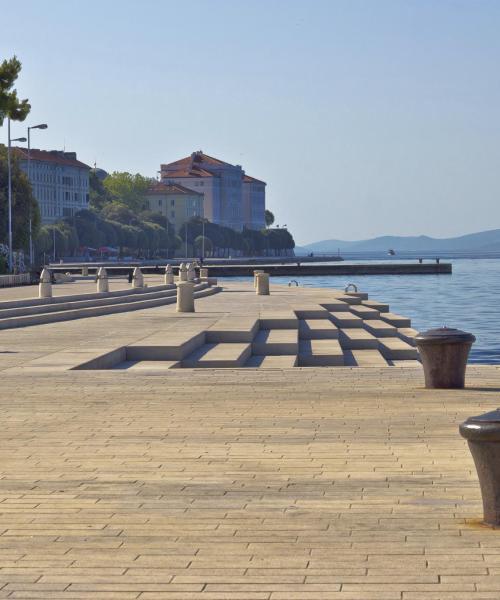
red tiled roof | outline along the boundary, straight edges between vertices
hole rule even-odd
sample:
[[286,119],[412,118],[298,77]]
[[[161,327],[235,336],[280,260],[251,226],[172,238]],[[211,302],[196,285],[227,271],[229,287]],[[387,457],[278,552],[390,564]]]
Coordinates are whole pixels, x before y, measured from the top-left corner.
[[199,192],[189,189],[179,184],[173,183],[169,183],[157,182],[150,186],[147,192],[149,194],[175,194],[196,195],[203,196],[203,194]]
[[[30,151],[30,159],[32,160],[44,162],[49,162],[62,165],[79,167],[82,168],[90,169],[91,167],[80,161],[63,155],[58,151],[46,151],[32,148]],[[27,149],[19,147],[14,147],[13,150],[20,160],[28,160],[28,154]]]
[[208,177],[218,177],[218,175],[205,170],[199,167],[195,166],[192,168],[179,168],[175,170],[168,170],[164,168],[170,165],[161,165],[161,174],[163,178],[177,178]]
[[184,169],[189,169],[197,166],[197,163],[203,162],[215,166],[233,166],[228,163],[205,154],[201,151],[193,153],[189,156],[173,162],[168,164],[162,165],[162,169],[171,169],[171,168],[183,170]]
[[255,183],[259,183],[265,185],[267,184],[264,181],[260,180],[259,180],[248,175],[246,175],[243,177],[243,181],[246,182]]

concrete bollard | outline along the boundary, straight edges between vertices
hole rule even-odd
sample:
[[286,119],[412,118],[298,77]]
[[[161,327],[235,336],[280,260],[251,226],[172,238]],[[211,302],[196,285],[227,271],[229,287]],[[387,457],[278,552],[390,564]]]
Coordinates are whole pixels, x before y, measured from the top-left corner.
[[196,273],[195,268],[193,263],[189,263],[187,269],[187,280],[190,281],[194,281],[196,277]]
[[137,266],[134,270],[132,278],[132,287],[135,288],[143,288],[144,286],[144,278],[141,269]]
[[255,270],[253,271],[254,279],[254,288],[258,287],[257,286],[257,275],[260,273],[264,273],[264,271],[262,270]]
[[177,312],[195,312],[194,303],[194,283],[186,281],[182,281],[177,284],[177,304],[176,308]]
[[179,269],[179,281],[187,281],[188,273],[188,271],[185,263],[181,263]]
[[208,278],[208,268],[206,268],[202,267],[201,269],[200,267],[200,278]]
[[481,490],[483,505],[483,519],[485,524],[496,527],[500,526],[500,409],[497,409],[487,413],[469,418],[459,426],[460,434],[466,439],[476,467]]
[[97,276],[97,292],[102,293],[109,292],[109,283],[107,273],[105,268],[101,267],[98,271]]
[[464,387],[466,366],[470,349],[476,338],[472,334],[452,328],[443,327],[420,333],[414,338],[421,357],[424,370],[425,384],[426,388],[460,389]]
[[165,269],[165,274],[164,281],[165,285],[170,285],[174,283],[174,276],[172,266],[168,264]]
[[52,293],[51,274],[49,270],[44,268],[40,276],[39,291],[39,298],[48,298],[52,297]]
[[81,275],[87,277],[88,275],[88,266],[84,265],[81,270],[82,271]]
[[269,280],[269,273],[258,273],[256,277],[256,295],[270,295]]

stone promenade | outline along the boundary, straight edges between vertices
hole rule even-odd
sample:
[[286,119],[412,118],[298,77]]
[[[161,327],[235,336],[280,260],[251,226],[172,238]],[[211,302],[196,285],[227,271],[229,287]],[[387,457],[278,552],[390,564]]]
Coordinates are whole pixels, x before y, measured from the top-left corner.
[[[456,427],[468,416],[498,407],[500,368],[470,366],[465,391],[425,391],[421,368],[353,367],[267,369],[169,369],[162,373],[119,370],[89,371],[23,367],[30,361],[64,349],[94,343],[101,334],[117,344],[137,337],[140,328],[146,336],[173,308],[167,307],[0,332],[0,411],[3,428],[0,445],[0,598],[64,599],[277,600],[475,600],[500,598],[500,532],[482,526],[480,495],[472,460]],[[223,293],[200,300],[200,307],[223,314],[230,306]],[[236,293],[226,295],[237,306]]]

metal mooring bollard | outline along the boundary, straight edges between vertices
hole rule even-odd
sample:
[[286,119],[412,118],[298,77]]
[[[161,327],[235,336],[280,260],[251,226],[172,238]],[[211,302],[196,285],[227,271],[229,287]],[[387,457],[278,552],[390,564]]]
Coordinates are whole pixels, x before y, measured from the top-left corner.
[[483,517],[484,523],[496,527],[500,526],[500,407],[495,410],[478,416],[471,417],[459,426],[460,433],[468,442],[469,448],[475,463],[481,489],[483,505]]
[[425,382],[426,388],[463,388],[465,383],[465,374],[467,361],[470,349],[476,338],[472,334],[456,329],[444,327],[426,331],[417,335],[415,341],[423,363]]

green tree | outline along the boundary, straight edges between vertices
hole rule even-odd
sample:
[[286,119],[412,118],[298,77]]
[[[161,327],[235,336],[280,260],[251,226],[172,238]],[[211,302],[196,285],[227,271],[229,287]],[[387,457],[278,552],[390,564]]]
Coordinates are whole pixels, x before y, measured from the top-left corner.
[[196,253],[202,256],[203,249],[205,252],[205,256],[212,254],[213,248],[213,243],[209,237],[200,235],[195,238],[194,243]]
[[94,210],[99,211],[109,202],[113,201],[113,197],[106,187],[104,186],[103,182],[96,174],[94,170],[90,170],[89,175],[89,207]]
[[143,211],[145,204],[145,196],[148,189],[151,184],[151,180],[139,174],[133,175],[127,172],[114,172],[105,178],[103,183],[104,187],[113,199],[127,206],[130,210],[137,211]]
[[275,221],[275,219],[274,215],[271,211],[266,209],[265,212],[265,221],[266,227],[270,227]]
[[[38,204],[32,193],[31,186],[26,176],[20,168],[16,156],[12,152],[11,157],[12,191],[12,215],[13,243],[14,249],[28,249],[29,243],[29,216],[31,213],[33,234],[37,235],[40,224],[40,216]],[[0,144],[0,242],[8,244],[8,177],[7,148]]]
[[31,107],[27,99],[19,100],[14,85],[19,75],[22,65],[15,55],[13,58],[4,60],[0,65],[0,126],[2,126],[5,118],[9,118],[15,121],[24,121],[30,111]]

